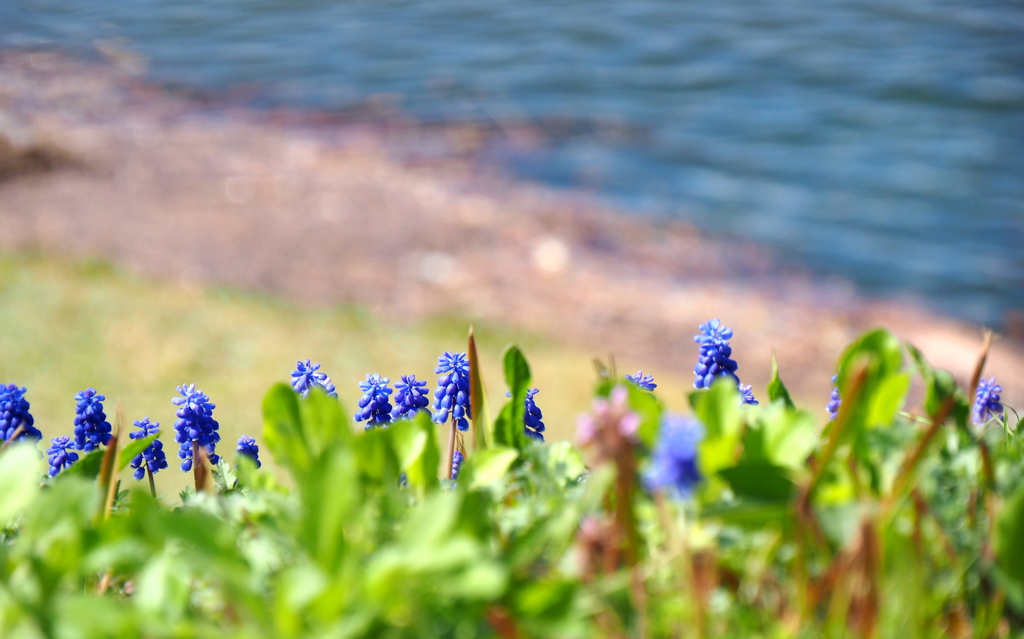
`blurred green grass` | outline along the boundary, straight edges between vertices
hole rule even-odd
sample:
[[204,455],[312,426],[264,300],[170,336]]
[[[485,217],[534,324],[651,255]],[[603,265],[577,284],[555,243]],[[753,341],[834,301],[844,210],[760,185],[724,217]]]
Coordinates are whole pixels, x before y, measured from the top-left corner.
[[[34,253],[0,255],[0,382],[28,386],[27,397],[45,440],[72,432],[76,392],[91,386],[106,395],[108,419],[113,420],[115,402],[122,401],[128,422],[147,416],[163,425],[172,472],[161,473],[160,491],[177,491],[187,483],[187,475],[176,472],[176,448],[171,437],[177,384],[194,383],[212,398],[223,435],[220,452],[232,460],[234,443],[242,433],[261,437],[260,405],[264,392],[275,382],[289,381],[296,360],[310,358],[332,377],[347,410],[354,411],[360,393],[357,384],[373,371],[393,379],[412,372],[434,389],[436,357],[445,350],[465,351],[468,320],[456,317],[406,323],[385,322],[362,308],[307,308],[261,294],[142,279],[99,260],[71,260]],[[593,382],[592,353],[538,335],[479,322],[475,327],[492,416],[505,400],[500,357],[505,345],[516,342],[529,357],[551,441],[572,437],[576,415],[588,408]],[[620,362],[620,375],[640,367],[658,376],[659,395],[671,408],[682,409],[690,386],[688,376],[672,376],[637,362]]]

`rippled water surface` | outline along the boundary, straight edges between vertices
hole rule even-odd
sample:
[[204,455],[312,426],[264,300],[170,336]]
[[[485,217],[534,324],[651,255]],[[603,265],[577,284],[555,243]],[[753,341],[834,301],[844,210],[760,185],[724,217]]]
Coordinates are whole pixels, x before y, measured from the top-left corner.
[[559,123],[544,144],[527,150],[513,145],[491,156],[517,174],[558,186],[595,190],[636,214],[681,216],[713,234],[748,238],[774,248],[783,260],[847,277],[871,293],[908,295],[960,316],[1000,325],[1010,309],[1024,309],[1024,3],[979,2],[815,0],[691,2],[672,0],[565,0],[555,3],[532,0],[420,0],[364,2],[313,0],[124,1],[2,0],[0,4],[0,46],[64,46],[83,49],[98,39],[115,39],[146,56],[155,78],[213,88],[256,82],[277,102],[343,109],[384,93],[406,113],[424,120]]

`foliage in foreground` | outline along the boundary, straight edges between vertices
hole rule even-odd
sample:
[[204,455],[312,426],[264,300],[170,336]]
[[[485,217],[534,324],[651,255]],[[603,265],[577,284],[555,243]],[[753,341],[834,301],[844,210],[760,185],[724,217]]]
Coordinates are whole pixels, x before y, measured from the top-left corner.
[[[284,486],[244,454],[211,467],[205,450],[195,447],[195,490],[158,501],[141,483],[122,491],[116,475],[155,440],[146,436],[123,446],[120,419],[108,447],[92,452],[42,484],[44,462],[30,443],[11,443],[0,454],[0,636],[21,637],[723,637],[977,637],[1018,635],[1024,628],[1024,452],[1006,416],[972,426],[969,401],[948,372],[932,369],[920,352],[880,329],[862,336],[839,357],[837,416],[822,429],[815,415],[795,407],[776,371],[760,405],[751,405],[750,389],[718,381],[690,395],[695,422],[665,414],[656,395],[601,368],[592,413],[580,422],[580,444],[543,444],[526,432],[530,369],[518,349],[509,348],[503,362],[510,399],[491,421],[470,346],[472,423],[465,436],[455,433],[446,456],[428,412],[357,434],[340,402],[316,388],[303,397],[285,383],[272,387],[263,400],[263,444],[288,477]],[[904,406],[915,372],[923,390],[920,408]],[[440,466],[447,477],[454,452],[465,453],[456,481],[437,479]],[[969,387],[978,387],[984,356]]]

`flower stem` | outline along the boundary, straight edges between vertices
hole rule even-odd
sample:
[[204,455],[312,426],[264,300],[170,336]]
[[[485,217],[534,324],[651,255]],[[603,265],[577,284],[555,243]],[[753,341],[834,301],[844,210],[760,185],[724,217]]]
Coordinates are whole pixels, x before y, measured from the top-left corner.
[[456,437],[456,421],[453,414],[451,419],[451,423],[449,435],[447,462],[447,479],[453,479],[453,465]]
[[146,471],[151,491],[151,495],[156,500],[157,496],[154,477],[147,462]]

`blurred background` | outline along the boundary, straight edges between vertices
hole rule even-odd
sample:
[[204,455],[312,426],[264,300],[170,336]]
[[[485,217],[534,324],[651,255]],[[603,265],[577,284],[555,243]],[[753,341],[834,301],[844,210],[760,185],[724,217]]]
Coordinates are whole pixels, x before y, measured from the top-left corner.
[[[972,364],[981,324],[1002,332],[993,371],[1016,377],[1024,332],[1024,7],[1018,2],[863,1],[859,0],[690,3],[664,0],[352,2],[318,0],[130,1],[8,0],[0,4],[0,143],[7,144],[7,170],[0,157],[0,234],[9,272],[63,283],[54,300],[79,287],[83,259],[100,258],[116,266],[100,279],[117,291],[125,271],[146,277],[130,286],[220,286],[282,297],[296,312],[368,313],[330,348],[321,325],[296,331],[273,365],[218,355],[264,378],[273,366],[284,380],[295,357],[330,360],[339,389],[351,387],[386,346],[352,358],[348,348],[400,332],[415,344],[459,349],[467,322],[488,322],[495,335],[546,345],[543,354],[572,365],[539,364],[541,381],[576,389],[555,402],[558,421],[569,421],[590,384],[589,355],[615,353],[631,373],[640,365],[673,381],[670,402],[682,404],[696,350],[689,340],[698,322],[717,316],[736,328],[741,375],[763,384],[773,347],[802,395],[825,406],[832,364],[846,340],[873,323],[886,322],[964,378]],[[125,370],[160,368],[167,375],[226,374],[215,360],[183,368],[166,360],[117,362]],[[31,352],[13,351],[8,336],[2,377],[43,381]],[[2,283],[0,296],[27,306],[9,313],[5,327],[50,312]],[[79,343],[83,325],[57,318],[46,340]],[[426,376],[433,356],[420,346],[403,346]],[[192,334],[215,334],[221,321],[211,310]],[[194,309],[186,294],[174,306]],[[248,350],[270,339],[253,335]],[[1016,380],[1002,381],[1012,399]]]

